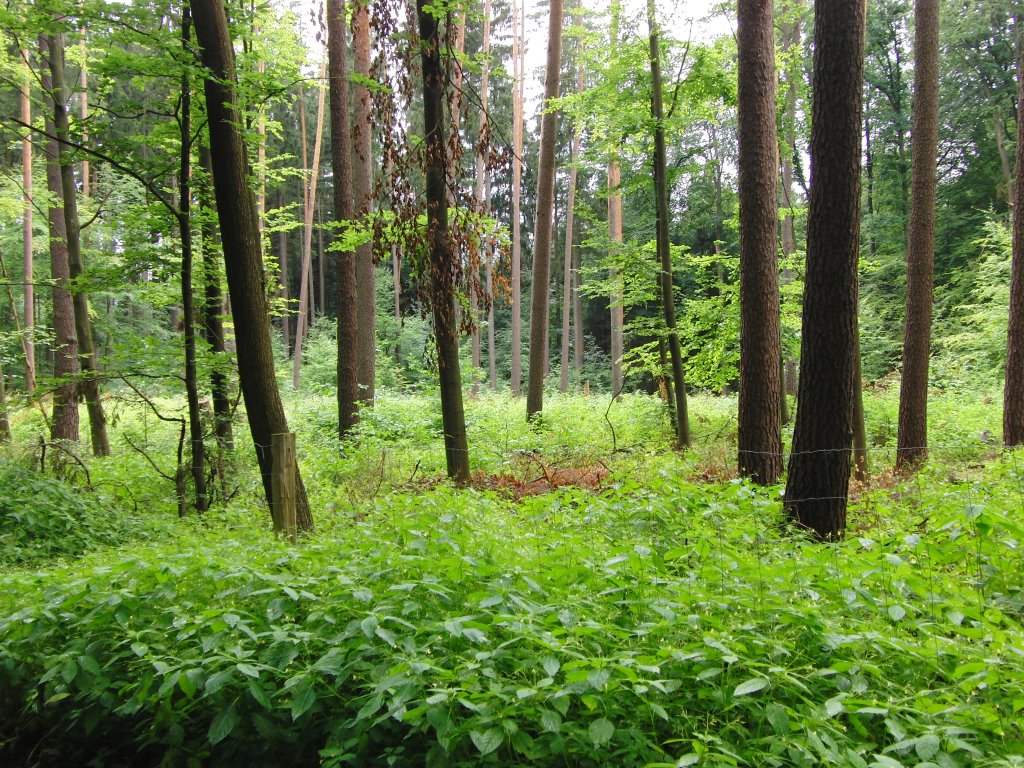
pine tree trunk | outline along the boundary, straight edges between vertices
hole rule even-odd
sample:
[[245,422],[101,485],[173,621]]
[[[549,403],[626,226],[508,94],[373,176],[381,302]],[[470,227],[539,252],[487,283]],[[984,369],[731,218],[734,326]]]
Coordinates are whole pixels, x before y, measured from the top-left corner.
[[525,9],[520,9],[515,0],[513,0],[512,9],[513,38],[512,45],[513,77],[513,161],[511,243],[511,284],[512,301],[511,336],[512,340],[511,359],[511,388],[514,396],[520,396],[522,384],[521,355],[521,313],[521,198],[523,147],[523,79],[523,41],[520,23],[520,11],[525,15]]
[[[233,48],[223,5],[217,0],[192,0],[195,31],[202,50],[202,61],[211,73],[205,81],[206,101],[214,182],[227,277],[234,319],[240,383],[267,501],[271,504],[272,436],[289,431],[275,377],[255,199],[247,184],[249,168],[245,144],[237,123],[238,105]],[[296,523],[301,530],[313,530],[313,521],[301,474],[296,469]]]
[[915,0],[914,104],[913,108],[911,202],[907,256],[907,290],[896,468],[905,469],[919,465],[927,458],[927,399],[930,346],[935,239],[936,169],[938,123],[939,43],[939,0]]
[[[352,124],[352,181],[354,216],[359,221],[372,213],[372,118],[370,93],[365,84],[370,77],[370,55],[371,45],[368,0],[355,0],[351,16],[355,80],[353,84],[355,103],[354,120]],[[372,407],[375,396],[376,315],[376,287],[375,270],[372,259],[372,243],[365,243],[356,249],[358,333],[359,337],[358,381],[361,401]]]
[[559,95],[559,81],[561,65],[562,0],[550,0],[546,74],[545,78],[544,109],[541,122],[535,230],[533,249],[533,262],[531,300],[530,348],[526,418],[531,418],[543,410],[543,389],[548,350],[550,275],[550,257],[552,245],[552,223],[554,204],[555,148],[557,140],[557,117],[555,111],[547,108]]
[[[89,415],[92,448],[94,456],[107,456],[110,452],[105,416],[100,396],[96,355],[87,295],[80,286],[76,286],[72,297],[79,357],[79,364],[82,375],[80,390],[85,398]],[[74,176],[74,168],[66,149],[61,149],[59,159],[70,280],[73,284],[81,278],[84,270],[82,255],[77,203],[77,189]],[[66,89],[64,79],[64,48],[63,35],[46,35],[46,50],[44,54],[50,69],[54,113],[53,126],[58,143],[67,148],[70,141],[70,127],[66,104]]]
[[[581,133],[577,129],[574,133],[571,149],[567,207],[565,219],[565,246],[563,262],[563,287],[560,371],[560,392],[567,393],[569,384],[571,315],[573,303],[573,267],[575,251],[574,244],[574,220],[578,171],[577,167],[581,146]],[[584,85],[583,67],[581,59],[577,67],[577,93],[582,92]]]
[[[349,107],[345,0],[327,0],[330,109],[331,115],[331,155],[335,220],[351,221],[353,214],[351,131]],[[338,405],[339,437],[344,439],[359,420],[358,403],[358,320],[356,258],[352,251],[338,252],[336,260],[338,314],[337,342],[338,346],[337,374],[338,378],[337,401]]]
[[[1003,442],[1008,447],[1024,445],[1024,173],[1018,171],[1013,189],[1013,236],[1007,357],[1006,362],[1003,413]],[[1016,158],[1016,169],[1024,169],[1024,43],[1020,43],[1018,64],[1018,104]]]
[[455,323],[455,275],[459,272],[456,253],[448,229],[448,198],[446,192],[446,180],[449,174],[447,153],[448,145],[444,121],[445,89],[448,79],[441,57],[441,43],[437,21],[430,11],[426,10],[424,0],[417,0],[423,84],[425,163],[427,220],[430,255],[430,292],[438,359],[444,437],[448,476],[459,483],[468,482],[470,477],[469,460],[459,363],[458,329]]
[[775,483],[783,471],[779,404],[784,396],[780,379],[782,367],[778,284],[777,203],[778,142],[776,128],[776,93],[773,0],[740,0],[738,11],[738,89],[740,284],[740,364],[738,430],[738,464],[740,473],[763,485]]
[[[54,392],[51,431],[51,440],[79,441],[79,418],[77,376],[79,370],[79,361],[73,302],[70,290],[66,227],[61,203],[62,190],[59,160],[60,148],[55,138],[46,138],[46,175],[50,204],[48,212],[49,230],[50,271],[54,341],[54,378],[59,382]],[[44,56],[40,69],[40,80],[44,93],[51,92],[51,79]],[[45,130],[48,137],[56,136],[51,115],[45,116]],[[45,44],[45,37],[40,37],[41,49]]]
[[809,201],[806,282],[802,326],[802,351],[797,415],[784,504],[787,514],[801,527],[826,540],[841,538],[845,532],[851,449],[855,369],[861,156],[860,136],[865,28],[865,0],[817,0],[815,11],[812,123],[810,155],[814,172]]
[[[474,195],[480,206],[482,215],[489,215],[489,200],[485,199],[485,190],[490,192],[489,171],[487,162],[489,127],[489,97],[491,10],[491,0],[484,0],[483,17],[483,36],[481,50],[482,66],[479,98],[480,104],[479,122],[480,121],[475,173],[476,178]],[[477,392],[477,379],[480,374],[481,358],[481,326],[479,314],[479,298],[477,291],[479,267],[477,267],[471,283],[471,309],[474,318],[471,348],[471,360],[473,368],[473,393]],[[487,299],[488,306],[493,303],[490,282],[490,248],[486,244],[481,247],[480,256],[484,263],[487,271],[486,281]],[[489,321],[489,338],[492,332]]]

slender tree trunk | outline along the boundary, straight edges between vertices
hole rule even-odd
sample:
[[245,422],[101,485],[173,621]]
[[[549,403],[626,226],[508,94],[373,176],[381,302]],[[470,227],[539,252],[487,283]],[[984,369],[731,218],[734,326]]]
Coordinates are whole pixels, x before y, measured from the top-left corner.
[[[87,295],[80,286],[76,286],[73,295],[74,314],[80,364],[82,375],[81,390],[85,397],[90,420],[90,430],[93,454],[97,456],[107,456],[110,452],[105,416],[100,396],[97,366],[97,357],[94,345]],[[74,169],[67,151],[62,149],[59,159],[70,278],[73,284],[80,279],[84,269],[82,256],[77,203],[77,189],[74,177]],[[70,129],[66,103],[66,90],[64,80],[64,44],[62,35],[47,35],[47,50],[44,56],[48,61],[51,75],[54,112],[54,128],[57,141],[66,148],[70,141]]]
[[[249,166],[245,144],[237,122],[238,106],[233,48],[224,8],[219,0],[192,0],[192,11],[203,63],[211,72],[205,83],[207,112],[214,181],[227,276],[234,318],[240,383],[267,500],[271,503],[272,435],[289,432],[275,377],[255,199],[247,184]],[[301,476],[296,467],[296,520],[300,530],[313,530],[313,520]]]
[[[370,58],[371,42],[368,0],[355,0],[351,17],[355,80],[353,86],[355,102],[355,112],[352,127],[353,160],[352,167],[352,181],[354,216],[365,224],[365,218],[372,213],[372,118],[370,93],[366,85],[370,77]],[[372,244],[367,242],[356,249],[358,333],[359,337],[358,379],[361,400],[371,407],[375,398],[376,308],[375,270],[372,258]]]
[[[801,57],[792,53],[800,50],[801,40],[800,20],[793,20],[784,33],[784,51],[789,56],[791,63],[785,75],[786,83],[786,104],[782,160],[782,207],[785,211],[781,227],[781,242],[783,255],[789,259],[796,251],[796,238],[794,210],[796,206],[794,183],[794,156],[796,152],[797,137],[796,124],[799,79],[802,75]],[[796,360],[783,349],[780,394],[780,415],[783,424],[788,424],[792,418],[787,397],[796,394]],[[795,272],[788,264],[782,271],[782,280],[784,285],[792,284]]]
[[521,197],[523,148],[523,79],[523,40],[520,24],[520,9],[525,16],[525,11],[513,0],[512,11],[513,36],[512,47],[513,73],[513,166],[511,239],[511,278],[512,308],[511,388],[514,396],[518,397],[521,393],[522,382],[521,359],[521,217]]
[[[36,370],[34,340],[34,271],[33,246],[33,221],[34,205],[32,183],[32,145],[28,131],[22,141],[22,180],[24,195],[23,222],[24,323],[25,375],[25,389],[29,394],[35,389]],[[20,52],[25,64],[25,79],[20,88],[20,110],[22,124],[31,125],[31,110],[30,93],[31,71],[29,64],[29,53],[27,49]]]
[[7,399],[5,375],[2,365],[0,365],[0,443],[9,443],[12,439],[9,417]]
[[543,388],[548,349],[550,275],[550,256],[552,244],[552,222],[554,203],[555,150],[557,138],[557,117],[555,111],[547,108],[559,95],[559,81],[561,62],[562,0],[550,0],[547,61],[545,78],[544,109],[541,123],[535,231],[533,247],[533,261],[531,303],[530,348],[527,401],[527,419],[531,418],[543,410]]
[[[560,374],[560,392],[567,393],[569,384],[571,313],[574,292],[573,286],[574,238],[574,218],[578,172],[577,166],[581,147],[581,133],[578,129],[574,132],[571,150],[567,207],[565,219],[565,246],[563,264],[562,334],[561,341]],[[577,92],[582,92],[584,81],[582,59],[577,64]]]
[[[346,31],[346,13],[344,0],[327,0],[329,78],[331,121],[331,155],[335,219],[350,222],[353,216],[351,130],[349,107]],[[338,328],[337,332],[338,354],[337,372],[338,380],[337,400],[340,438],[344,439],[359,420],[358,358],[359,338],[357,331],[358,323],[356,258],[352,250],[337,253],[336,270],[337,278]]]
[[394,315],[396,334],[394,355],[396,364],[401,365],[402,352],[401,339],[403,324],[401,309],[401,252],[397,243],[393,243],[391,249]]
[[811,161],[813,172],[809,201],[806,279],[802,327],[802,348],[797,415],[784,504],[789,516],[820,539],[837,539],[845,533],[851,447],[855,370],[861,155],[860,136],[865,28],[865,0],[816,0],[814,44]]
[[913,131],[911,207],[907,256],[907,296],[896,465],[898,469],[906,469],[921,464],[927,458],[927,398],[931,327],[935,237],[936,168],[938,126],[939,0],[915,0],[914,23],[915,27]]
[[[191,103],[190,72],[186,69],[181,77],[180,134],[179,199],[178,216],[182,262],[181,288],[185,365],[184,373],[189,427],[191,470],[195,494],[195,507],[199,513],[208,509],[205,468],[205,453],[199,401],[196,359],[195,316],[192,279],[193,267],[193,247],[191,205]],[[181,35],[183,53],[187,55],[191,46],[191,19],[189,7],[185,5],[182,12]]]
[[204,338],[213,353],[216,362],[211,373],[211,395],[213,404],[215,436],[220,450],[229,450],[233,448],[232,414],[231,407],[229,367],[223,319],[224,298],[222,290],[219,265],[220,253],[217,231],[215,207],[212,185],[212,160],[209,147],[200,147],[200,159],[206,177],[200,192],[200,203],[205,208],[202,225],[202,262],[204,293],[202,308],[202,329]]
[[1018,73],[1018,96],[1016,162],[1017,173],[1013,191],[1013,235],[1008,337],[1003,410],[1003,442],[1008,447],[1024,445],[1024,41],[1019,45]]
[[870,103],[869,96],[866,96],[864,122],[866,201],[866,207],[868,218],[869,253],[874,258],[877,254],[877,241],[873,226],[875,214],[874,193],[874,158],[872,146],[872,135],[870,117]]
[[[613,395],[618,396],[624,389],[624,377],[622,367],[622,359],[624,352],[624,296],[621,276],[617,268],[613,268],[611,277],[614,286],[610,300],[610,352],[612,368],[611,382]],[[621,173],[617,153],[613,150],[609,162],[607,172],[608,200],[608,217],[609,237],[613,255],[617,256],[623,242],[621,183]],[[612,0],[609,55],[615,57],[618,48],[620,0]]]
[[[322,141],[326,89],[321,87],[319,91],[317,121],[315,133],[312,166],[309,166],[310,176],[304,191],[304,217],[303,240],[300,280],[299,310],[293,360],[292,385],[297,390],[300,385],[300,380],[303,343],[311,321],[310,308],[313,300],[311,263],[312,257],[312,237]],[[322,84],[326,73],[327,62],[325,58],[321,63],[319,80]]]
[[417,0],[423,84],[425,161],[427,220],[430,255],[430,284],[432,311],[437,348],[445,447],[448,476],[459,483],[469,482],[470,472],[458,353],[458,329],[455,324],[455,275],[459,272],[454,245],[449,235],[446,184],[448,176],[447,140],[444,121],[445,89],[448,78],[441,59],[441,42],[437,21],[431,12],[426,9],[424,0]]
[[[88,97],[88,66],[87,29],[83,26],[80,30],[79,48],[81,61],[79,78],[80,92],[79,96],[80,102],[80,113],[82,128],[82,143],[87,146],[89,142],[88,125],[89,112]],[[89,197],[91,193],[91,181],[90,177],[91,171],[88,155],[83,155],[82,164],[82,193],[84,197]]]
[[[283,231],[278,233],[279,295],[283,302],[283,311],[281,315],[281,329],[285,354],[290,354],[293,347],[291,333],[291,302],[289,286],[288,251],[288,233]],[[284,192],[279,190],[278,207],[284,207]]]
[[578,377],[582,374],[584,362],[584,346],[583,305],[581,287],[581,249],[576,248],[573,255],[573,320],[574,342],[574,367]]
[[[51,439],[77,442],[79,438],[79,420],[77,376],[79,369],[79,361],[73,301],[70,289],[66,226],[61,203],[62,195],[61,171],[59,161],[60,147],[54,136],[56,135],[51,115],[45,116],[46,145],[46,177],[50,203],[48,212],[49,226],[50,275],[52,282],[52,306],[54,341],[54,377],[58,383],[53,396],[53,412],[51,426]],[[40,63],[40,79],[44,94],[53,90],[44,55]],[[40,36],[40,45],[45,51],[46,36]]]
[[739,86],[738,92],[740,272],[740,370],[738,427],[738,464],[740,473],[761,484],[774,484],[783,471],[779,401],[784,397],[780,381],[781,355],[778,276],[777,213],[776,201],[778,158],[776,126],[776,96],[773,0],[740,0],[738,16]]
[[869,467],[863,393],[863,387],[862,366],[860,348],[860,334],[858,321],[855,340],[855,370],[853,416],[853,474],[856,481],[863,483],[867,482],[869,475]]
[[[690,446],[690,437],[683,360],[676,323],[674,299],[674,284],[670,244],[670,214],[669,210],[667,169],[660,62],[660,50],[654,0],[647,0],[647,17],[649,29],[649,56],[652,80],[651,113],[654,124],[654,147],[653,170],[657,214],[656,229],[656,244],[660,267],[659,277],[663,313],[667,334],[667,340],[674,390],[673,409],[675,413],[676,438],[679,447]],[[775,183],[773,178],[771,195],[774,196]],[[768,33],[771,43],[771,26],[769,22]],[[774,213],[774,199],[772,199],[772,210]],[[774,243],[774,227],[771,234]]]
[[[483,35],[481,51],[482,65],[480,88],[480,110],[479,117],[480,125],[476,158],[476,182],[474,195],[481,207],[482,215],[489,215],[489,200],[485,199],[485,191],[490,192],[489,170],[486,158],[489,148],[489,86],[490,64],[491,0],[484,0],[483,17]],[[471,360],[473,368],[473,393],[477,391],[477,378],[480,374],[481,358],[481,333],[479,313],[479,298],[477,291],[479,267],[475,267],[474,279],[470,280],[471,302],[471,309],[474,319],[471,348]],[[486,244],[481,247],[480,256],[484,263],[487,273],[486,277],[487,303],[492,305],[490,265],[491,254],[490,247]],[[488,335],[492,334],[489,317],[488,324]]]

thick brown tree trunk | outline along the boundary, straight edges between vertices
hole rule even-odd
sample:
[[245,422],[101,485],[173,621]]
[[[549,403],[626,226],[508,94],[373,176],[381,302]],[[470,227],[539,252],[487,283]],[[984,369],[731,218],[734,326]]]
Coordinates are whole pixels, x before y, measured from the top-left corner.
[[1003,413],[1003,441],[1006,446],[1018,446],[1024,444],[1024,44],[1021,44],[1018,65],[1018,103],[1016,161],[1017,174],[1013,190],[1013,236],[1007,358],[1006,364]]
[[[345,6],[344,0],[328,0],[327,8],[328,30],[328,51],[330,82],[331,145],[335,220],[351,221],[353,212],[352,179],[352,161],[349,106]],[[337,369],[338,383],[337,397],[340,438],[344,438],[358,422],[358,338],[357,280],[355,255],[351,250],[337,253],[336,262],[338,313],[338,329],[337,333],[338,355]]]
[[456,252],[448,230],[448,198],[446,192],[448,169],[446,125],[443,120],[448,78],[441,59],[441,43],[437,20],[422,0],[417,0],[423,84],[425,162],[427,221],[430,255],[430,292],[437,349],[445,448],[448,476],[459,483],[469,482],[470,470],[459,362],[459,339],[455,316],[455,277],[459,272]]
[[811,160],[813,171],[809,204],[806,277],[802,327],[802,346],[797,417],[785,496],[785,511],[797,524],[821,539],[836,539],[844,535],[850,467],[855,369],[861,154],[860,137],[865,27],[865,0],[816,0],[815,11]]
[[[202,62],[211,72],[205,81],[206,101],[214,182],[227,277],[234,320],[240,383],[267,500],[271,503],[272,435],[288,432],[287,419],[276,383],[255,198],[247,185],[249,170],[246,148],[237,120],[238,112],[234,52],[223,5],[219,0],[191,0],[197,38],[202,49]],[[313,520],[301,476],[296,468],[296,522],[301,530],[313,530]]]
[[[371,96],[366,84],[370,77],[370,63],[371,41],[368,0],[354,0],[351,20],[354,57],[354,71],[356,78],[353,85],[355,104],[355,111],[352,126],[352,183],[354,215],[358,221],[372,213],[372,187],[373,179],[372,156],[372,125]],[[358,333],[359,340],[358,379],[361,401],[372,406],[375,396],[376,316],[376,284],[371,243],[367,242],[356,249]]]
[[676,323],[674,299],[674,283],[670,243],[670,216],[668,196],[667,166],[662,98],[662,87],[660,65],[660,50],[655,12],[654,0],[647,0],[647,17],[649,29],[649,56],[652,79],[651,112],[654,125],[654,147],[653,170],[657,214],[656,229],[656,248],[660,265],[659,278],[663,315],[666,328],[668,352],[671,365],[674,398],[673,407],[677,443],[680,448],[690,446],[690,435],[684,370],[679,338]]
[[915,0],[914,26],[915,32],[911,194],[911,206],[907,248],[907,290],[903,357],[896,464],[897,469],[905,469],[921,464],[927,458],[927,399],[931,327],[935,236],[936,169],[938,121],[939,51],[939,0]]
[[547,107],[558,98],[561,63],[562,0],[550,0],[547,57],[543,114],[541,124],[532,279],[531,301],[530,348],[527,400],[527,419],[543,411],[543,390],[548,348],[550,277],[550,256],[552,244],[552,223],[554,204],[555,149],[557,138],[557,117],[555,111]]
[[774,484],[782,473],[781,414],[778,404],[783,398],[780,376],[782,370],[778,276],[778,221],[776,204],[778,157],[777,143],[774,20],[772,0],[740,0],[738,8],[738,92],[740,283],[740,363],[738,426],[738,464],[740,473],[761,484]]
[[[67,148],[70,144],[70,127],[66,103],[67,93],[64,78],[64,46],[63,35],[47,35],[44,57],[49,64],[54,112],[53,126],[57,140],[61,147],[59,161],[70,280],[74,283],[80,279],[84,271],[77,203],[78,192],[74,176],[74,169]],[[104,411],[100,396],[97,362],[87,295],[81,286],[75,286],[72,298],[74,307],[75,327],[78,342],[79,364],[82,375],[80,390],[85,398],[89,415],[92,448],[94,456],[107,456],[111,452]]]

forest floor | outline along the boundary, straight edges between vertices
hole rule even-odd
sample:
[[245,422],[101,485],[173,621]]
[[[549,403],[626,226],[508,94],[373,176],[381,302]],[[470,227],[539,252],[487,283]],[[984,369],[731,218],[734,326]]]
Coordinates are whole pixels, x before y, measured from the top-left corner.
[[38,416],[27,411],[16,420],[16,442],[0,464],[0,764],[16,766],[556,765],[605,766],[1024,766],[1024,453],[999,451],[999,399],[936,394],[931,401],[931,461],[914,476],[892,475],[897,393],[879,389],[866,397],[872,479],[852,489],[847,540],[827,546],[806,541],[783,526],[780,487],[758,488],[735,478],[735,399],[695,397],[690,405],[697,445],[685,454],[673,450],[661,403],[644,396],[549,395],[541,428],[526,426],[521,401],[485,393],[466,401],[474,482],[461,490],[444,481],[439,407],[430,395],[386,393],[340,450],[334,435],[334,394],[295,396],[288,406],[318,530],[295,545],[273,539],[244,429],[237,427],[236,465],[207,515],[177,520],[173,483],[154,470],[173,476],[178,431],[129,402],[113,403],[114,458],[63,462],[65,479],[38,470]]

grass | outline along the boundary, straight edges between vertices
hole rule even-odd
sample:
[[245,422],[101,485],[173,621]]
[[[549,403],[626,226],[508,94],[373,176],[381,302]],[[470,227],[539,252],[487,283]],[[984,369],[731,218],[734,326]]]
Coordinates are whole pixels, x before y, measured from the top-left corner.
[[[293,548],[271,538],[252,475],[239,471],[230,500],[200,520],[173,521],[166,480],[131,481],[138,457],[88,464],[95,488],[131,487],[108,503],[143,502],[132,519],[148,538],[129,532],[117,547],[103,541],[0,571],[0,759],[10,765],[270,765],[895,766],[1007,766],[1024,764],[1024,587],[1020,580],[1024,539],[1024,456],[994,451],[984,436],[999,412],[977,398],[959,421],[955,402],[933,401],[933,425],[949,434],[921,474],[900,479],[884,471],[892,445],[877,434],[876,478],[854,494],[848,540],[834,545],[812,544],[785,532],[776,488],[760,489],[731,478],[735,401],[696,397],[691,405],[699,446],[685,455],[670,451],[664,415],[656,401],[632,395],[608,409],[607,397],[551,396],[539,431],[523,424],[520,404],[490,393],[468,402],[474,468],[526,485],[565,467],[606,469],[597,487],[563,487],[537,496],[450,486],[444,482],[438,406],[425,395],[386,395],[340,452],[333,438],[332,397],[304,396],[290,405],[319,532]],[[868,398],[869,432],[884,424],[894,395],[881,391]],[[169,456],[165,437],[152,433],[155,456]],[[137,418],[125,412],[121,428],[138,428]]]

